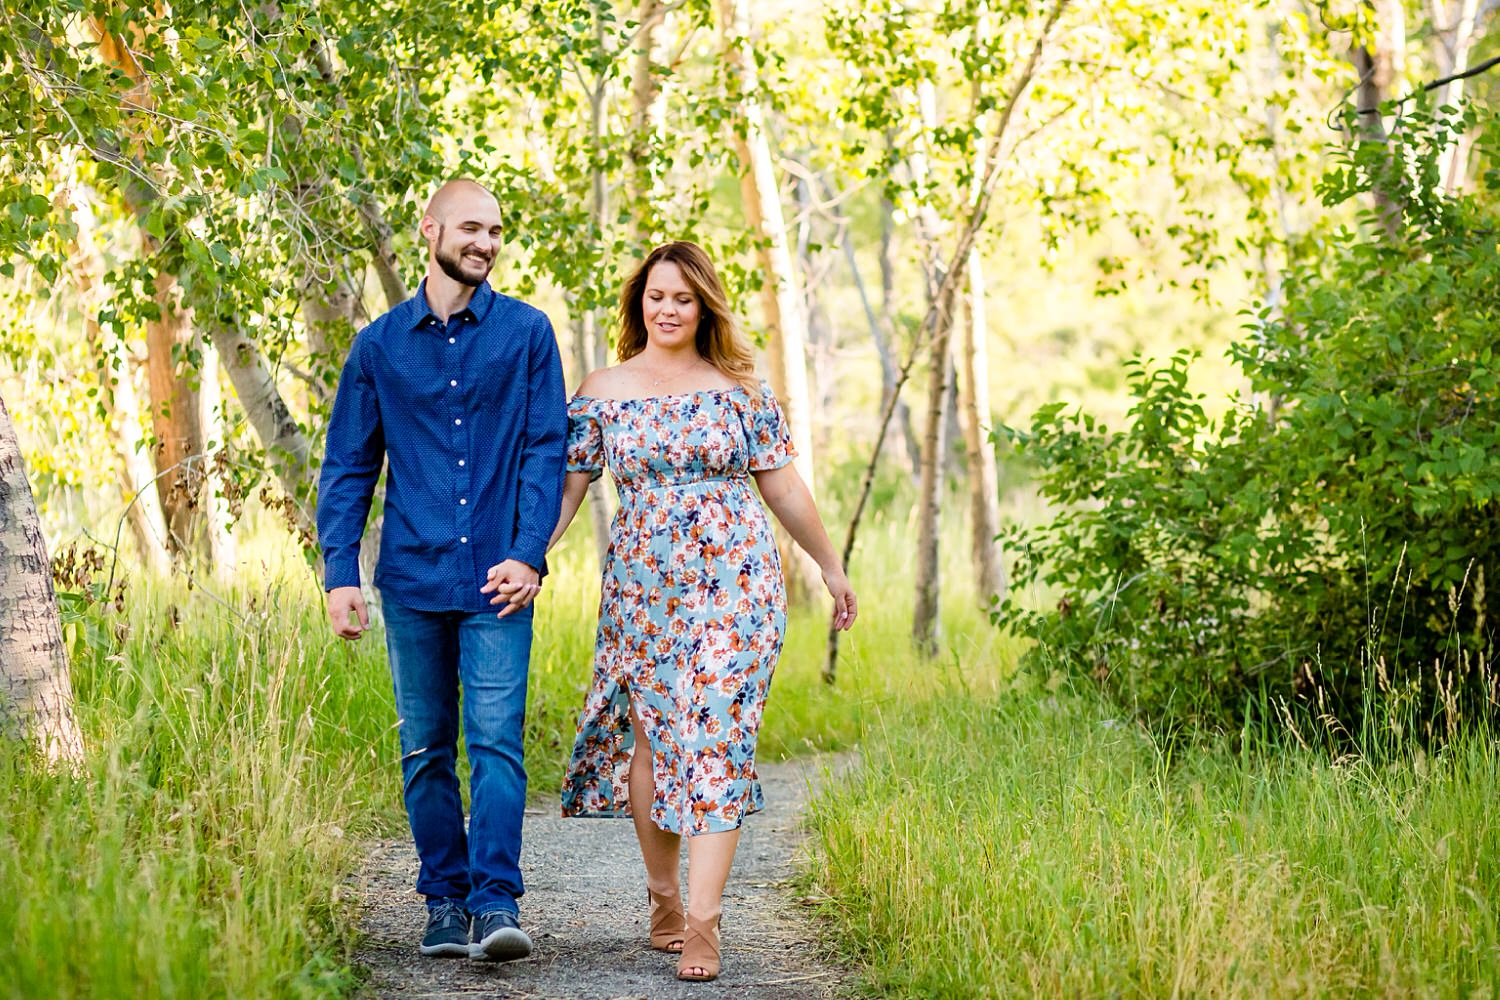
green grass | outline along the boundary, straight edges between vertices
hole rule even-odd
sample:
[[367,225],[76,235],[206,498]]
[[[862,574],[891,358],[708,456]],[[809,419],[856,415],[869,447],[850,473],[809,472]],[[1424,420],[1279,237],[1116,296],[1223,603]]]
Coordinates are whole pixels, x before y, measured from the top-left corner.
[[[311,577],[268,538],[251,537],[246,561],[280,582],[211,596],[178,583],[133,579],[124,613],[96,606],[91,615],[93,639],[79,642],[72,666],[77,712],[90,751],[78,775],[52,774],[12,747],[0,747],[0,998],[99,997],[287,997],[340,995],[359,986],[351,961],[357,916],[350,880],[372,835],[403,833],[395,717],[381,633],[351,644],[332,639]],[[820,610],[795,614],[768,708],[761,747],[765,759],[851,746],[878,712],[948,685],[958,658],[922,665],[908,651],[905,627],[883,609],[910,603],[909,584],[882,571],[903,561],[905,526],[876,518],[855,567],[864,619],[844,645],[840,683],[831,689],[819,681],[826,617]],[[554,805],[591,666],[599,581],[587,531],[576,530],[552,560],[554,573],[538,606],[525,746],[533,798]],[[981,659],[995,635],[958,587],[945,623],[961,657]]]
[[873,995],[894,997],[1123,996],[1494,996],[1500,989],[1500,941],[1496,907],[1500,873],[1500,747],[1490,738],[1471,737],[1434,758],[1417,755],[1386,765],[1328,758],[1249,734],[1235,754],[1226,741],[1168,751],[1088,697],[1049,694],[1018,683],[1015,690],[982,700],[960,693],[885,712],[873,728],[858,770],[815,802],[812,880],[821,894],[830,937],[864,968],[864,984]]

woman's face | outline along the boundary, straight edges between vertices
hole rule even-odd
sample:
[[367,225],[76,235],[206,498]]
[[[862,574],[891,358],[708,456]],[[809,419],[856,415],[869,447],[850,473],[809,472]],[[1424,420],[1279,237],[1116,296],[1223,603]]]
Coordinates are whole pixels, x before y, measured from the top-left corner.
[[675,262],[663,261],[653,265],[648,273],[642,301],[643,316],[650,344],[660,348],[678,349],[685,345],[694,345],[700,317],[700,305],[697,295],[684,278],[679,266]]

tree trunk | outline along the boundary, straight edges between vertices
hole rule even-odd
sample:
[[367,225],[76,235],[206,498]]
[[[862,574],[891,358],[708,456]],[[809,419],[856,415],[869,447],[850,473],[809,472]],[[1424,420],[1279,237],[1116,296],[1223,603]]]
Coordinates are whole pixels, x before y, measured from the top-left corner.
[[944,403],[942,438],[944,481],[944,489],[950,483],[960,482],[965,474],[961,454],[964,448],[964,436],[961,423],[956,341],[950,336],[949,372],[946,379],[947,388]]
[[[1447,6],[1448,24],[1434,26],[1432,47],[1437,77],[1442,78],[1460,74],[1469,68],[1469,58],[1481,15],[1479,0],[1458,0],[1457,4]],[[1472,131],[1460,136],[1452,148],[1444,153],[1442,165],[1442,190],[1450,196],[1464,189],[1467,178],[1467,168],[1474,138]],[[1466,80],[1453,80],[1439,88],[1434,101],[1436,107],[1447,105],[1457,106],[1464,96]]]
[[[950,422],[954,415],[951,350],[952,310],[939,310],[940,323],[933,329],[928,387],[929,395],[923,428],[917,509],[918,531],[916,559],[913,640],[922,655],[935,655],[940,635],[941,550],[941,517],[952,438]],[[923,133],[908,159],[917,196],[917,218],[929,312],[936,307],[943,288],[951,283],[946,281],[945,266],[938,248],[938,218],[931,200],[927,146],[939,126],[934,88],[929,80],[920,81],[915,95]]]
[[[203,441],[197,392],[177,373],[178,361],[193,339],[189,312],[183,308],[175,275],[159,269],[153,277],[155,303],[160,314],[146,323],[147,383],[152,431],[155,441],[153,456],[156,473],[156,487],[167,528],[167,548],[176,559],[188,558],[194,532],[197,478],[201,476]],[[148,111],[155,106],[145,71],[123,39],[108,30],[106,19],[96,14],[90,22],[99,40],[98,53],[110,66],[133,83],[125,98],[132,108]],[[121,192],[136,222],[146,256],[160,252],[160,242],[147,230],[147,217],[156,200],[154,192],[127,173]],[[124,155],[135,160],[144,137],[132,128]],[[131,24],[138,45],[143,47],[145,42],[140,26]],[[132,127],[141,119],[141,111],[134,112],[129,120]]]
[[[1404,67],[1405,31],[1404,10],[1399,0],[1376,0],[1377,29],[1374,50],[1364,46],[1356,46],[1351,50],[1350,59],[1358,75],[1355,93],[1359,141],[1375,143],[1387,148],[1389,140],[1379,107],[1391,94],[1393,84],[1401,77]],[[1393,178],[1375,184],[1372,194],[1378,223],[1388,239],[1394,239],[1400,234],[1402,213]],[[1393,171],[1400,169],[1399,162],[1386,151],[1386,170]]]
[[133,359],[125,344],[109,344],[99,321],[99,311],[109,294],[103,286],[104,264],[96,241],[97,221],[88,197],[76,173],[76,160],[71,154],[66,162],[61,195],[77,233],[67,247],[67,265],[78,299],[85,341],[98,359],[101,400],[109,422],[117,431],[112,437],[119,464],[118,473],[126,519],[142,564],[153,573],[164,576],[171,572],[171,559],[166,546],[167,530],[154,479],[156,472],[145,450],[140,408],[134,382]]
[[[181,306],[176,276],[159,270],[154,277],[155,301],[161,316],[146,323],[148,392],[155,445],[153,454],[159,479],[158,487],[168,528],[168,548],[178,560],[190,558],[197,521],[196,510],[203,469],[204,440],[201,426],[199,395],[186,373],[179,373],[179,360],[185,357],[194,339],[190,312]],[[155,250],[154,240],[143,232],[141,237],[148,242],[148,252]]]
[[[605,168],[605,122],[608,76],[600,73],[590,94],[590,235],[599,257],[603,259],[609,225],[609,193]],[[577,319],[574,325],[574,355],[580,381],[592,370],[609,365],[607,329],[601,318],[597,305],[591,301],[585,308],[574,307]],[[590,522],[598,564],[604,566],[610,542],[609,527],[615,511],[602,477],[590,483],[587,493]],[[596,5],[594,20],[595,44],[603,51],[608,45],[602,13]],[[632,83],[651,89],[638,79]],[[649,78],[649,49],[646,70]],[[645,112],[636,108],[637,115]]]
[[[745,0],[719,0],[720,28],[725,60],[731,70],[740,119],[733,131],[733,142],[741,167],[741,191],[748,228],[763,240],[759,255],[763,278],[762,302],[767,333],[770,382],[784,409],[798,454],[794,465],[809,489],[816,496],[811,410],[806,365],[806,324],[801,308],[801,294],[786,232],[776,171],[765,127],[763,110],[757,97],[757,70],[750,37],[749,9]],[[818,589],[821,574],[813,559],[793,543],[787,533],[778,524],[777,532],[790,600],[805,603]]]
[[232,585],[238,576],[238,552],[228,500],[232,488],[226,478],[227,468],[223,462],[227,433],[223,412],[223,401],[219,378],[219,364],[217,351],[210,339],[199,334],[198,347],[202,363],[198,396],[200,409],[199,418],[204,440],[206,457],[202,465],[204,473],[201,498],[213,577],[222,585]]
[[[823,305],[818,290],[820,282],[819,263],[812,252],[814,221],[814,195],[812,179],[800,175],[794,182],[794,191],[799,217],[796,258],[802,279],[805,313],[808,323],[808,345],[812,359],[811,397],[816,400],[817,412],[827,415],[833,412],[836,378],[834,353],[837,336],[835,326]],[[814,448],[817,454],[826,454],[832,428],[826,416],[815,428]]]
[[266,453],[266,458],[291,504],[289,511],[291,523],[305,549],[315,545],[315,523],[309,508],[314,487],[311,442],[289,410],[259,349],[244,333],[222,322],[214,321],[209,330],[220,361]]
[[83,741],[73,716],[71,683],[44,536],[9,411],[0,397],[0,683],[5,689],[0,699],[0,729],[14,736],[37,739],[48,761],[76,763],[82,759]]
[[999,529],[998,478],[994,447],[989,438],[991,417],[988,381],[987,323],[984,276],[981,258],[977,250],[971,251],[968,263],[969,293],[966,304],[963,342],[958,352],[960,366],[959,375],[968,466],[972,534],[971,561],[974,569],[976,590],[981,610],[988,610],[994,600],[1003,599],[1005,590],[1001,552],[997,537]]
[[[881,232],[879,255],[881,278],[881,312],[885,329],[894,335],[899,329],[894,282],[893,248],[894,244],[894,207],[888,199],[881,197]],[[895,403],[894,416],[902,437],[913,483],[917,483],[920,476],[920,447],[913,427],[910,410],[905,401],[898,398]],[[881,333],[879,328],[872,321],[872,334],[881,358],[882,374],[882,401],[887,403],[895,389],[896,367],[893,357],[893,347]],[[853,264],[852,247],[848,244],[846,232],[846,253]],[[856,272],[856,283],[862,287]]]
[[919,651],[926,656],[935,655],[940,637],[940,602],[941,580],[940,551],[941,507],[943,488],[941,440],[950,369],[949,358],[952,326],[951,317],[945,317],[933,330],[928,388],[928,402],[924,425],[920,482],[917,506],[918,534],[916,560],[916,592],[913,622],[913,639]]
[[661,83],[654,66],[654,51],[658,32],[666,16],[666,5],[660,0],[639,0],[635,17],[639,26],[631,66],[631,133],[627,150],[626,191],[630,206],[630,244],[643,255],[649,234],[656,228],[656,214],[651,199],[655,184],[651,168],[652,159],[651,148],[665,127]]

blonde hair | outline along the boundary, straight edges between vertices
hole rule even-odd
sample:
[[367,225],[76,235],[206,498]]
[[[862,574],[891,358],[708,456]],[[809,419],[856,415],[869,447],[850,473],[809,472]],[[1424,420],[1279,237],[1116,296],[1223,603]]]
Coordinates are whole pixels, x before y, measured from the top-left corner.
[[645,350],[648,337],[644,319],[642,302],[650,270],[660,263],[674,263],[679,267],[684,279],[696,295],[701,312],[694,343],[700,356],[740,385],[751,389],[758,383],[752,350],[731,316],[727,298],[712,262],[704,250],[692,242],[678,241],[658,246],[649,253],[623,287],[619,311],[618,360],[622,362]]

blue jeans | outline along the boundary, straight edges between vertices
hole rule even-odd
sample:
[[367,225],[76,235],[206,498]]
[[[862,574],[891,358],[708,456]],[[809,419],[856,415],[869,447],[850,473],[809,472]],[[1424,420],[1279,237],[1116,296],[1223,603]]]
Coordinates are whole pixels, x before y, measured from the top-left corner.
[[[515,913],[524,890],[518,861],[527,781],[523,761],[523,726],[533,614],[529,608],[499,620],[493,612],[432,612],[410,609],[388,600],[384,602],[387,647],[393,677],[401,747],[405,805],[420,863],[417,891],[429,897],[463,899],[471,913],[480,914],[503,909]],[[455,764],[461,687],[463,724],[470,766],[470,818],[467,836]]]

